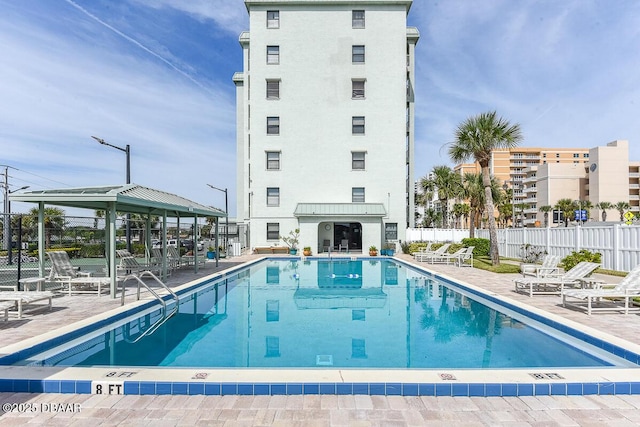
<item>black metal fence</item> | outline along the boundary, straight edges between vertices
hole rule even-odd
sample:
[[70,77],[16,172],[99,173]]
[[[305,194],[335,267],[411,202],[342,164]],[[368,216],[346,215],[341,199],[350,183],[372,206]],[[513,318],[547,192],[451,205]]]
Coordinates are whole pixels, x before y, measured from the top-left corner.
[[[105,218],[97,216],[92,217],[44,215],[44,230],[45,250],[63,250],[68,253],[73,265],[84,271],[88,271],[98,275],[104,274],[107,264],[105,250],[106,223]],[[0,246],[0,289],[10,289],[16,286],[20,279],[39,276],[38,253],[38,218],[36,213],[0,214],[0,235],[2,239]],[[152,218],[148,232],[152,246],[160,244],[166,226],[168,240],[181,239],[183,252],[200,246],[205,251],[209,246],[222,247],[223,251],[227,250],[225,232],[219,232],[219,240],[216,245],[214,238],[214,227],[203,218],[195,225],[192,220],[181,221],[179,227],[177,220],[168,220],[165,225],[157,218]],[[132,215],[130,221],[130,251],[140,257],[148,256],[149,250],[147,243],[147,219]],[[127,220],[124,215],[117,218],[115,242],[117,250],[127,248],[126,236]],[[45,257],[45,265],[48,272],[49,262]],[[229,241],[239,236],[230,234]]]

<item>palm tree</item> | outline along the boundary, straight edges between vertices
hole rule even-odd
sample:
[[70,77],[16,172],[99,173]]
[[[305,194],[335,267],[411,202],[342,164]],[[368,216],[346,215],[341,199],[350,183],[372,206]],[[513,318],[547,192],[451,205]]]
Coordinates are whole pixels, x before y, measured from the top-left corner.
[[565,227],[568,227],[569,220],[574,214],[575,209],[577,208],[576,204],[573,200],[566,198],[562,199],[559,199],[554,207],[555,210],[559,210],[563,215],[564,219]]
[[625,211],[629,210],[631,207],[629,203],[625,201],[620,201],[622,202],[617,202],[614,206],[615,209],[619,211],[620,217],[620,221],[624,223],[624,215]]
[[553,207],[549,205],[543,205],[538,208],[538,210],[544,214],[544,228],[548,227],[549,223],[549,212],[553,211]]
[[453,205],[453,207],[452,212],[454,217],[456,220],[456,225],[455,223],[456,228],[462,228],[461,224],[460,223],[460,218],[468,216],[470,209],[469,205],[465,203],[457,203]]
[[[45,207],[44,210],[45,247],[50,249],[52,236],[55,233],[59,233],[63,230],[65,223],[64,212],[62,209],[50,207]],[[23,218],[23,227],[24,227],[32,231],[37,230],[38,219],[39,215],[39,208],[32,208]]]
[[441,213],[432,208],[427,208],[425,212],[423,219],[423,226],[429,228],[433,228],[441,219]]
[[520,224],[520,227],[524,227],[524,210],[525,210],[530,206],[526,203],[517,203],[514,205],[514,209],[516,213],[516,218]]
[[614,205],[610,202],[603,201],[598,203],[595,206],[596,209],[598,209],[602,210],[601,215],[603,223],[604,222],[606,222],[607,214],[606,210],[613,209]]
[[497,231],[494,215],[494,201],[492,196],[490,170],[489,166],[493,149],[510,148],[516,147],[523,138],[518,124],[511,125],[508,121],[498,117],[496,112],[492,111],[469,118],[459,125],[455,134],[455,141],[450,143],[449,156],[456,163],[462,163],[472,158],[480,164],[485,194],[485,210],[488,214],[492,265],[499,265],[499,257]]
[[453,198],[458,197],[462,191],[462,187],[460,175],[455,173],[449,166],[442,165],[440,166],[435,166],[432,171],[431,176],[422,178],[420,183],[425,192],[432,194],[437,191],[438,198],[442,207],[443,220],[445,229],[449,226],[448,221],[449,214],[448,209],[448,201]]
[[475,173],[466,173],[463,178],[464,197],[468,199],[470,205],[469,238],[475,238],[475,228],[479,223],[479,219],[482,212],[482,206],[484,202],[484,189],[482,185],[482,175]]

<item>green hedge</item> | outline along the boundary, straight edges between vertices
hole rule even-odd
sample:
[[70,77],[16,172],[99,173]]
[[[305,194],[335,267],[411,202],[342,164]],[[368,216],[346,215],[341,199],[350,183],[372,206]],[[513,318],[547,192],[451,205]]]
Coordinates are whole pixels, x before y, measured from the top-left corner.
[[490,240],[482,238],[462,238],[462,244],[467,247],[474,246],[474,252],[473,250],[474,257],[489,256],[490,252]]
[[578,252],[574,251],[569,255],[562,259],[561,264],[565,271],[568,271],[580,262],[584,261],[588,262],[601,263],[601,253],[593,253],[584,249]]

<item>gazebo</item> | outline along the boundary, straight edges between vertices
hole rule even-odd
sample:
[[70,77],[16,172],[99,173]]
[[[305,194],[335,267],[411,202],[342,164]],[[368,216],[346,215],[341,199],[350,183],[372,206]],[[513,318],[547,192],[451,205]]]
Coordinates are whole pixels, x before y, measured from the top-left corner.
[[[192,218],[196,230],[198,217],[214,217],[216,221],[216,237],[218,233],[219,218],[227,216],[227,212],[197,203],[177,195],[135,184],[118,185],[41,190],[20,193],[9,196],[12,201],[37,203],[39,207],[38,226],[38,245],[39,273],[41,277],[45,277],[45,244],[44,211],[45,205],[62,206],[104,211],[106,223],[105,230],[105,252],[107,259],[108,274],[111,280],[110,291],[111,296],[115,297],[117,287],[116,266],[116,212],[131,213],[145,215],[147,221],[146,230],[150,230],[151,216],[161,216],[165,225],[168,216],[178,218],[178,229],[181,218]],[[167,227],[163,227],[162,240],[164,257],[161,276],[166,277],[166,257]],[[149,233],[145,236],[147,247],[151,247],[151,237]],[[194,270],[198,269],[197,251],[195,251]]]

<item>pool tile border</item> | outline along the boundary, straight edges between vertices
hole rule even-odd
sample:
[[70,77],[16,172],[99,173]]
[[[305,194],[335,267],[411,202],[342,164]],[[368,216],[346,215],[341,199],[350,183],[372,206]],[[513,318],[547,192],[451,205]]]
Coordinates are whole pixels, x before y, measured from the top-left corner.
[[[599,395],[627,395],[640,394],[640,382],[588,382],[502,383],[427,383],[375,382],[369,383],[315,382],[311,383],[299,382],[286,383],[278,382],[198,382],[142,381],[124,381],[122,395],[254,395],[355,395],[459,397],[554,396]],[[92,394],[92,381],[13,379],[0,379],[0,392],[24,393]]]

